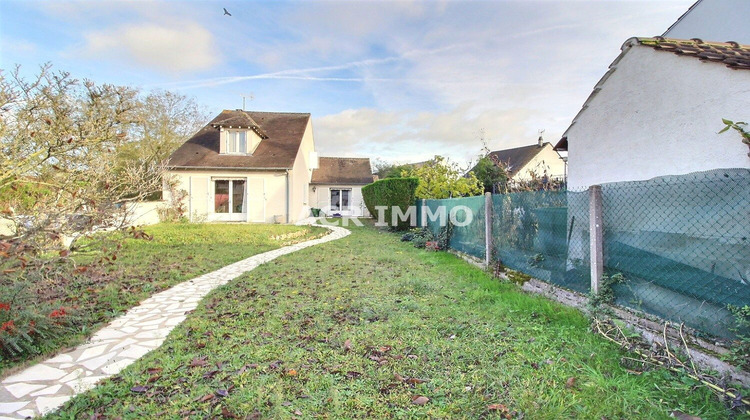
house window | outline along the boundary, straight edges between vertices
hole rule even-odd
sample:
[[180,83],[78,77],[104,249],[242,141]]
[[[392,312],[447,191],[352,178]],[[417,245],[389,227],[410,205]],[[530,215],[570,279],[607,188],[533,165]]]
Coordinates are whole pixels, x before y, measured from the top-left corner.
[[231,154],[247,154],[247,131],[231,131],[227,130],[225,138],[225,152]]
[[330,189],[331,197],[331,211],[346,211],[350,210],[350,203],[351,189]]
[[216,180],[214,193],[215,209],[215,213],[246,213],[246,208],[245,204],[246,202],[245,180]]

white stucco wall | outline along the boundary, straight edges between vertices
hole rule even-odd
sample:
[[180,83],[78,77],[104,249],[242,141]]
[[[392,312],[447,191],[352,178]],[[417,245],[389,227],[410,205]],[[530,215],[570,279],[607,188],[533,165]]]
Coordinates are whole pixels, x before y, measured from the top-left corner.
[[312,124],[312,119],[310,119],[305,130],[291,174],[291,178],[290,193],[291,197],[290,212],[290,222],[294,222],[306,217],[309,213],[309,184],[312,176],[312,172],[310,158],[310,152],[315,150],[313,131]]
[[[264,193],[248,192],[247,201],[250,222],[257,222],[274,223],[274,216],[284,216],[286,212],[286,175],[284,171],[271,172],[241,171],[181,171],[170,172],[178,184],[178,188],[192,194],[186,197],[186,207],[193,221],[213,221],[217,219],[214,215],[213,188],[212,180],[217,178],[224,179],[246,179],[249,189],[258,191],[257,186],[262,186]],[[292,213],[290,222],[297,221]],[[253,218],[257,214],[260,219]]]
[[165,209],[169,207],[168,203],[164,201],[150,201],[146,202],[128,203],[128,216],[127,223],[132,226],[140,226],[157,224],[161,221],[159,215],[160,209]]
[[541,151],[530,161],[519,170],[512,178],[516,182],[529,181],[532,179],[532,173],[538,177],[546,175],[552,179],[563,179],[565,175],[565,163],[557,152],[553,148],[552,144],[546,143]]
[[737,132],[717,133],[722,127],[722,118],[744,121],[750,120],[750,71],[730,69],[719,63],[705,63],[691,57],[681,57],[669,52],[657,51],[650,47],[635,45],[622,56],[614,71],[567,131],[568,143],[568,185],[572,190],[600,183],[649,179],[657,176],[683,174],[719,168],[750,168],[747,147]]
[[320,208],[329,215],[335,212],[329,209],[330,205],[330,189],[352,189],[350,211],[337,211],[334,213],[340,213],[345,216],[364,217],[371,217],[364,203],[361,189],[362,185],[340,185],[311,185],[309,193],[311,207]]
[[683,39],[699,38],[705,41],[721,42],[734,41],[743,44],[750,44],[750,0],[700,0],[683,16],[664,33],[664,37]]

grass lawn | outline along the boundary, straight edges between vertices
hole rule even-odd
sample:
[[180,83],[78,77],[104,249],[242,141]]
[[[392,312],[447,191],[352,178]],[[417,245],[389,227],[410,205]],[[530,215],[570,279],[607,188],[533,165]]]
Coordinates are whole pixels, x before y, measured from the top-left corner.
[[725,418],[729,414],[714,395],[691,380],[657,370],[631,374],[619,364],[624,352],[590,332],[587,319],[577,311],[519,291],[516,285],[502,283],[453,255],[416,249],[396,236],[367,227],[354,229],[349,237],[279,258],[214,291],[168,338],[163,346],[89,392],[74,399],[49,418],[92,417],[154,418],[159,417],[287,418],[420,417],[467,418],[489,417],[508,418],[667,418],[673,408],[705,418]]
[[[259,253],[275,249],[285,245],[325,235],[327,229],[280,225],[226,224],[160,224],[144,228],[148,234],[153,236],[153,240],[127,239],[118,253],[116,261],[100,270],[89,270],[71,282],[40,289],[36,298],[58,303],[62,306],[76,308],[76,332],[46,340],[39,350],[37,359],[42,358],[65,347],[77,344],[90,335],[99,327],[151,295],[181,282]],[[24,359],[1,359],[0,364],[0,376],[6,376],[9,368],[29,361]],[[74,260],[83,265],[98,257],[98,253],[73,255]]]

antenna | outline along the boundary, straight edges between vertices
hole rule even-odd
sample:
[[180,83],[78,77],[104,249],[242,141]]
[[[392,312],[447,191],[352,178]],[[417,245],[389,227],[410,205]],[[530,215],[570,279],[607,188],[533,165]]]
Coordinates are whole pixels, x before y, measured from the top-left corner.
[[542,147],[544,143],[543,138],[543,134],[545,131],[545,129],[539,129],[538,132],[539,136],[538,139],[538,146],[541,147]]
[[242,98],[243,98],[242,109],[244,111],[246,107],[246,99],[250,98],[248,99],[251,101],[255,100],[254,99],[254,95],[251,91],[251,93],[241,94]]

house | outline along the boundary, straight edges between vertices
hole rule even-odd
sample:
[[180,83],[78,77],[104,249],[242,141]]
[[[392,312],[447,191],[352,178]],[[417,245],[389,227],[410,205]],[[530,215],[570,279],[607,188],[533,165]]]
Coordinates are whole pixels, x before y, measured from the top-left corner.
[[677,175],[720,168],[749,168],[747,149],[736,132],[717,134],[723,128],[722,119],[748,121],[750,105],[750,45],[696,40],[681,40],[656,37],[628,39],[621,48],[621,52],[598,83],[556,146],[556,150],[568,152],[568,185],[570,189],[582,189],[592,185],[610,182],[644,180],[665,175]]
[[546,178],[552,180],[564,180],[566,173],[566,165],[564,161],[549,142],[544,142],[541,136],[540,136],[537,144],[509,149],[500,150],[491,152],[488,156],[497,164],[501,165],[506,171],[510,183],[522,183],[530,181],[535,178]]
[[365,217],[370,216],[365,206],[361,190],[363,186],[374,182],[369,158],[352,158],[320,157],[318,167],[313,170],[309,194],[312,207],[319,208],[327,215],[335,215]]
[[[328,170],[318,166],[320,160],[328,162],[325,158],[318,158],[315,147],[310,113],[261,112],[238,110],[224,110],[171,155],[168,162],[168,174],[175,187],[165,191],[165,197],[180,193],[191,221],[224,221],[274,223],[290,223],[309,217],[310,209],[311,181],[316,168],[329,175],[325,177],[326,188],[338,188],[339,194],[346,195],[342,190],[350,189],[351,204],[339,199],[338,205],[341,209],[353,206],[358,198],[353,192],[365,178],[359,177],[353,178],[345,172]],[[320,200],[315,186],[315,205]],[[370,160],[362,159],[369,166]]]

